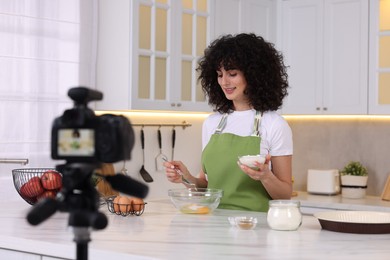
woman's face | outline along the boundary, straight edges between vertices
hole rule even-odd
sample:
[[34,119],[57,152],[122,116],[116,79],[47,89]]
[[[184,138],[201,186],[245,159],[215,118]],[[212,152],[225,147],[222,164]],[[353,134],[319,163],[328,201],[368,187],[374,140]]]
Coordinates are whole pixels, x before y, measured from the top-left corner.
[[244,94],[245,88],[246,90],[247,83],[242,71],[234,69],[232,70],[226,70],[222,67],[221,69],[217,71],[218,83],[221,87],[227,99],[232,100],[236,107],[240,104],[248,104],[248,97]]

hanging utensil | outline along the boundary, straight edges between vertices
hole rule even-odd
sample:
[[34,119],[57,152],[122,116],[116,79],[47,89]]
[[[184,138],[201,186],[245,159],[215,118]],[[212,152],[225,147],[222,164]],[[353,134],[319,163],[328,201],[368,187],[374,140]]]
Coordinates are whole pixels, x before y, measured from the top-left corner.
[[171,159],[173,162],[174,158],[174,150],[175,146],[176,134],[175,127],[173,127],[172,132],[172,150]]
[[167,160],[167,156],[162,153],[162,148],[161,131],[159,126],[157,133],[159,149],[159,155],[158,153],[155,159],[156,167],[157,172],[158,171],[162,171],[164,170],[163,163],[164,160]]
[[141,128],[141,134],[140,132],[141,140],[142,153],[143,161],[142,166],[140,170],[140,174],[142,178],[143,178],[145,182],[153,182],[153,178],[151,176],[146,170],[144,166],[145,162],[145,153],[144,148],[145,144],[145,140],[143,128]]
[[123,165],[121,171],[122,174],[128,176],[128,170],[126,168],[126,160],[123,160]]

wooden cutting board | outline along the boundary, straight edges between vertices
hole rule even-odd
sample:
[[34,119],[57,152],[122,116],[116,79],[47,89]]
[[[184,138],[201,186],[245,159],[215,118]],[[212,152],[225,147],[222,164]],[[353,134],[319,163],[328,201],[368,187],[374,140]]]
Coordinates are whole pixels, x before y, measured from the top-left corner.
[[390,201],[390,176],[388,176],[386,183],[381,196],[382,200]]
[[[112,189],[111,185],[106,181],[102,179],[97,183],[96,187],[99,193],[104,197],[111,196],[115,196],[119,195],[119,192]],[[100,169],[97,169],[96,172],[106,176],[109,175],[114,175],[116,174],[115,171],[113,164],[103,163]]]

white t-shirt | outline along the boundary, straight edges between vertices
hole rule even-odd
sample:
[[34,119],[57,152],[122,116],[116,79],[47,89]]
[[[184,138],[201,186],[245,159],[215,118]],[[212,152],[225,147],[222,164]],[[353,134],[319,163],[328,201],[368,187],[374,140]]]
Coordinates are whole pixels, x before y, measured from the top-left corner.
[[[293,150],[292,131],[285,119],[273,110],[268,112],[264,112],[262,117],[260,129],[261,142],[260,145],[260,154],[264,155],[269,154],[273,156],[293,155]],[[228,115],[226,125],[222,132],[223,133],[231,133],[240,136],[248,136],[252,134],[253,130],[254,120],[256,112],[255,110],[248,110],[244,111],[235,111]],[[215,113],[207,117],[203,124],[202,133],[202,147],[205,148],[211,137],[214,133],[223,115],[219,113]]]

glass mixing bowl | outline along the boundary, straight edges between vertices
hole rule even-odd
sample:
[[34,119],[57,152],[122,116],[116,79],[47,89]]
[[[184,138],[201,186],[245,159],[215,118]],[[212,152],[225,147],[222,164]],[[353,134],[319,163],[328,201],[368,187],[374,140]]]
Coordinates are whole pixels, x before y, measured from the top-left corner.
[[223,195],[223,191],[220,189],[196,188],[184,188],[182,189],[172,189],[168,190],[168,194],[174,206],[183,213],[188,214],[207,214],[213,211],[219,206],[220,200]]

